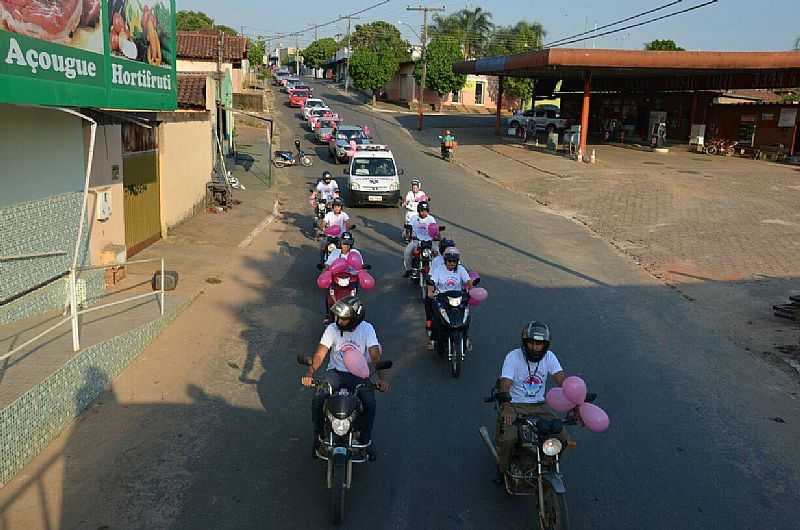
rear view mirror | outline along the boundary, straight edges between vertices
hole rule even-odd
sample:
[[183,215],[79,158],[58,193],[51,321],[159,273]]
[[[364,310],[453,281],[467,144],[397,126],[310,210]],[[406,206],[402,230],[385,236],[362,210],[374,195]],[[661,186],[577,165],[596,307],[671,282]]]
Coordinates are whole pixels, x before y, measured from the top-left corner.
[[372,266],[367,264],[366,264],[362,266],[363,271],[364,270],[368,270],[366,271],[372,270]]
[[388,360],[386,361],[378,361],[378,362],[374,364],[376,370],[385,370],[389,369],[393,366],[393,362]]
[[298,364],[308,366],[312,366],[312,358],[308,356],[299,355],[298,354],[297,359]]
[[474,280],[473,281],[473,287],[477,287],[479,284],[481,280],[480,277],[479,277]]
[[398,173],[398,175],[402,176],[403,175],[405,174],[405,170],[404,169],[400,169]]
[[355,231],[357,229],[357,225],[355,224],[351,224],[353,225],[349,225],[349,231]]
[[318,263],[316,267],[319,271],[323,271],[325,269],[325,265],[321,263]]
[[442,232],[440,231],[444,231],[446,230],[446,226],[442,225],[439,226],[439,231]]
[[350,168],[347,167],[343,168],[343,172],[341,172],[345,175],[349,175],[349,169]]

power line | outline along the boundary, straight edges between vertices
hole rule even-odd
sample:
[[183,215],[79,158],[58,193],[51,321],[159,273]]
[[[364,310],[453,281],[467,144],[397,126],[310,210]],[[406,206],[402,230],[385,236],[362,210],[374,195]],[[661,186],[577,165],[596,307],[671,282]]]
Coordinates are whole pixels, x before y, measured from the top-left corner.
[[[605,36],[648,24],[702,8],[711,4],[717,3],[720,0],[711,0],[704,3],[675,12],[657,17],[641,22],[598,34],[594,34],[588,37],[584,37],[577,39],[571,40],[557,44],[551,47],[559,46],[585,41],[594,38]],[[545,49],[552,46],[545,45]]]
[[588,31],[569,36],[553,41],[544,46],[551,46],[563,41],[590,34],[626,22],[664,9],[683,2],[685,0],[676,0],[658,7],[628,17],[617,21],[606,24]]

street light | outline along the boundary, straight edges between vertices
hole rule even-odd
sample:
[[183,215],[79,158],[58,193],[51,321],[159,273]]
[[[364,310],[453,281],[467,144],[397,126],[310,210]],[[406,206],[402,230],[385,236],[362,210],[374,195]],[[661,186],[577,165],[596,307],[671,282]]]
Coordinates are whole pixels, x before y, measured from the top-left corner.
[[416,31],[413,26],[412,26],[406,22],[399,19],[398,24],[402,24],[408,27],[420,41],[422,40],[420,36]]

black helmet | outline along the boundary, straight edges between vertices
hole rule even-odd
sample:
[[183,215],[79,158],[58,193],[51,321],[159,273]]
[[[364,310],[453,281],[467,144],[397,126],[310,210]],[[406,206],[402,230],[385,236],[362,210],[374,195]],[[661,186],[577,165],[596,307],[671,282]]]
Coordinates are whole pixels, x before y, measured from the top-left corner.
[[337,197],[333,199],[332,203],[332,207],[338,206],[343,207],[344,204],[341,198]]
[[322,180],[327,182],[333,179],[332,174],[328,171],[324,171],[322,174]]
[[[544,323],[535,320],[528,323],[523,329],[521,333],[522,350],[528,361],[535,362],[540,362],[548,350],[550,345],[551,337],[549,326]],[[533,341],[544,341],[544,347],[541,353],[537,353],[533,348]]]
[[447,239],[445,238],[440,240],[439,247],[439,254],[444,255],[445,250],[449,247],[455,247],[455,242],[451,239]]
[[430,207],[428,201],[419,201],[417,205],[417,212],[420,213],[424,210],[430,212]]
[[[354,330],[364,319],[365,315],[365,309],[357,296],[348,296],[339,300],[331,306],[331,311],[335,317],[336,325],[342,332]],[[342,326],[338,323],[340,318],[346,318],[351,320],[346,326]]]
[[354,246],[354,238],[351,232],[347,231],[346,231],[341,234],[340,239],[340,244],[345,245],[345,244],[351,247],[352,249]]

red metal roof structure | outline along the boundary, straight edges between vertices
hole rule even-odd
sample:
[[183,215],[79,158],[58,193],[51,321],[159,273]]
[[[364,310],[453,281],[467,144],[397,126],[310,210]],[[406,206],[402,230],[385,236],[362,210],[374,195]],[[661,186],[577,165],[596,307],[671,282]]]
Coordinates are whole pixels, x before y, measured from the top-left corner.
[[[219,41],[219,32],[207,31],[177,31],[177,57],[181,59],[217,61],[217,57]],[[224,35],[224,41],[223,62],[238,62],[247,58],[248,44],[246,37]]]

